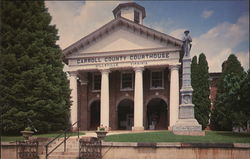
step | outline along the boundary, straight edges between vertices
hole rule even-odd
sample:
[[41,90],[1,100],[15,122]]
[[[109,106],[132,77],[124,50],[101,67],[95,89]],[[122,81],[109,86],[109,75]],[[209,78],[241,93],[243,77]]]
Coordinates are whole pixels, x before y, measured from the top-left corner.
[[[80,158],[77,156],[79,156],[79,152],[53,152],[53,153],[49,155],[48,159],[76,159]],[[40,159],[45,159],[45,154],[43,154],[38,156],[40,156]]]
[[[55,155],[51,154],[48,158],[49,159],[78,159],[79,158],[78,154],[76,155]],[[40,157],[39,155],[40,159],[45,159],[46,158],[45,155],[40,155]]]
[[[72,138],[74,139],[68,139],[66,143],[66,151],[69,152],[69,151],[74,152],[78,152],[79,150],[79,141],[80,140],[76,139]],[[63,141],[63,139],[60,139],[55,141],[50,145],[49,146],[49,151],[56,147],[59,143]],[[53,152],[63,152],[64,150],[64,143],[63,143]]]

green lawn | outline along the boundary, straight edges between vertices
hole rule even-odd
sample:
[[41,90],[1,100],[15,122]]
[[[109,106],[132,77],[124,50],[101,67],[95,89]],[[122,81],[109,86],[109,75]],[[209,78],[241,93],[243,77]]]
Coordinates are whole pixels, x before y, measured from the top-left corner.
[[204,136],[190,136],[174,135],[172,132],[168,131],[162,131],[158,132],[153,132],[137,133],[123,134],[106,136],[105,141],[116,142],[179,142],[200,143],[250,143],[250,134],[237,133],[229,132],[209,131],[206,131],[206,135]]
[[[1,139],[3,142],[18,141],[24,140],[25,139],[21,136],[2,136]],[[62,133],[50,133],[48,134],[40,134],[34,135],[32,136],[38,137],[51,138],[55,137],[60,134]],[[70,133],[72,137],[73,136],[77,136],[77,132],[73,132],[75,133]],[[83,135],[86,133],[81,132],[78,134]],[[64,135],[63,135],[60,137],[64,137]]]

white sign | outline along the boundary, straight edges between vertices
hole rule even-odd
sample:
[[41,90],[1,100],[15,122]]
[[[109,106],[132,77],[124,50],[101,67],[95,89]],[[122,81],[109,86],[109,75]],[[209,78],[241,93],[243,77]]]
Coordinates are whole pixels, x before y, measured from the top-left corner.
[[179,52],[159,52],[157,53],[147,53],[120,55],[95,56],[91,57],[83,57],[73,58],[69,60],[69,70],[67,71],[82,70],[89,70],[102,69],[119,68],[134,67],[155,66],[164,66],[179,63]]
[[150,53],[148,54],[126,55],[114,56],[98,57],[94,57],[82,58],[76,59],[76,63],[77,65],[88,64],[98,64],[102,63],[103,64],[107,64],[123,62],[134,62],[144,60],[162,59],[168,59],[169,57],[169,53]]

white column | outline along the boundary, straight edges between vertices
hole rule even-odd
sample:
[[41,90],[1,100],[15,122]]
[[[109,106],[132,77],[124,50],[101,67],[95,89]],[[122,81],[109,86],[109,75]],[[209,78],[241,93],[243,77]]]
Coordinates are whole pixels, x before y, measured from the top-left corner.
[[170,68],[171,72],[170,87],[170,119],[169,128],[172,129],[172,127],[176,122],[178,120],[179,112],[179,65],[171,65]]
[[100,116],[101,114],[100,120],[101,118],[101,122],[100,124],[104,126],[107,126],[109,129],[109,72],[111,71],[107,70],[101,70],[102,77],[101,80],[101,111]]
[[135,83],[134,100],[134,127],[131,129],[136,130],[144,130],[143,123],[143,68],[141,67],[137,68],[135,68]]
[[[78,103],[77,88],[77,72],[69,72],[70,76],[70,82],[71,96],[71,100],[72,102],[70,114],[71,116],[71,124],[75,124],[73,123],[77,122],[77,107]],[[72,127],[74,128],[72,129],[77,128],[77,124]]]

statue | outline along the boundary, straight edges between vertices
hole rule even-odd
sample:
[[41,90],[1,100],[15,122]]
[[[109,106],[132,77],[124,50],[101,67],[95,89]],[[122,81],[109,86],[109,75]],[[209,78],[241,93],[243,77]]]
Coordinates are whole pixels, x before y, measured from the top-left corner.
[[177,122],[173,125],[172,129],[174,133],[174,134],[185,135],[200,135],[204,136],[206,132],[202,131],[202,127],[197,121],[195,118],[194,113],[194,105],[192,102],[192,94],[193,90],[191,84],[191,62],[190,51],[192,46],[191,44],[192,40],[190,36],[188,35],[190,31],[187,30],[183,33],[185,34],[183,40],[184,57],[182,60],[182,87],[180,91],[181,97],[181,103],[179,106],[179,111],[178,118]]
[[191,56],[190,55],[190,51],[192,46],[191,41],[192,43],[192,40],[190,36],[191,35],[188,35],[190,31],[189,30],[185,30],[187,31],[184,31],[183,43],[184,51],[184,55],[187,57]]

